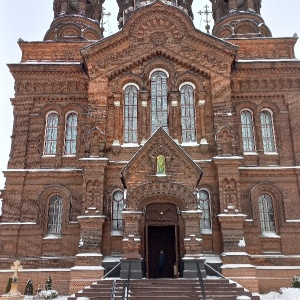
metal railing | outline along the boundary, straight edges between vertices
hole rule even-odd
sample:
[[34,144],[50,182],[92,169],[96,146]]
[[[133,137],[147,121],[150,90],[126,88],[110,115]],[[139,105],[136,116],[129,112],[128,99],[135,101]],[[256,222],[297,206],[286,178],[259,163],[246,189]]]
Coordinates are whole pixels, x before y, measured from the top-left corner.
[[218,277],[222,277],[220,278],[226,279],[226,277],[225,277],[219,272],[206,263],[204,262],[205,267],[206,267],[212,271],[212,273],[213,273]]
[[197,262],[197,275],[199,282],[202,293],[202,296],[204,300],[206,300],[206,297],[204,284],[200,268],[199,266],[199,262]]
[[104,279],[118,267],[121,265],[121,262],[120,262],[115,266],[101,278],[101,280]]
[[115,298],[116,284],[116,280],[113,281],[111,296],[111,300],[114,300]]
[[131,261],[129,264],[127,280],[124,281],[123,287],[122,300],[128,300],[129,298],[130,285],[131,273]]

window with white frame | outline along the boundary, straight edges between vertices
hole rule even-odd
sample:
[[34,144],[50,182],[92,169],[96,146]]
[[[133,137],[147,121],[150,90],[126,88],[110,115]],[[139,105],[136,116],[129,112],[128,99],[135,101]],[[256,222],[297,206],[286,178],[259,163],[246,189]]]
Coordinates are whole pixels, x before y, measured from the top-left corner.
[[261,127],[264,151],[265,153],[276,152],[275,141],[274,131],[273,126],[273,120],[271,112],[267,110],[264,110],[260,112]]
[[274,216],[273,205],[271,196],[265,193],[264,193],[260,195],[258,200],[259,204],[259,212],[261,228],[262,233],[267,232],[275,232],[275,227]]
[[52,112],[47,115],[46,119],[45,134],[44,151],[44,155],[54,155],[56,154],[57,146],[58,126],[58,115],[56,112]]
[[69,113],[68,113],[66,118],[65,137],[65,147],[64,154],[67,155],[74,155],[76,154],[76,150],[77,130],[77,124],[78,118],[77,113],[73,112]]
[[160,126],[168,133],[168,116],[167,93],[167,75],[164,71],[157,70],[151,74],[151,129],[152,135]]
[[62,227],[62,222],[63,206],[63,202],[61,197],[57,195],[50,197],[48,216],[48,220],[47,233],[49,235],[55,235],[59,236],[61,235]]
[[247,110],[243,110],[241,113],[241,122],[242,136],[243,146],[244,152],[254,152],[256,151],[255,147],[255,143],[253,121],[253,116],[251,111]]
[[204,189],[201,189],[198,193],[198,202],[200,210],[202,210],[202,216],[200,222],[200,226],[201,230],[210,230],[211,228],[211,210],[210,195],[208,191]]
[[138,126],[137,121],[137,117],[138,111],[137,113],[138,90],[136,86],[134,85],[129,85],[125,87],[124,92],[124,143],[137,143],[137,138],[138,140],[137,134],[138,130],[137,129]]
[[181,103],[181,113],[182,135],[182,141],[183,143],[190,142],[196,142],[195,116],[194,97],[194,87],[190,84],[185,84],[180,87]]
[[113,192],[112,199],[113,197],[112,206],[112,229],[115,230],[123,230],[123,220],[122,213],[124,202],[124,195],[123,191],[119,190],[117,190]]

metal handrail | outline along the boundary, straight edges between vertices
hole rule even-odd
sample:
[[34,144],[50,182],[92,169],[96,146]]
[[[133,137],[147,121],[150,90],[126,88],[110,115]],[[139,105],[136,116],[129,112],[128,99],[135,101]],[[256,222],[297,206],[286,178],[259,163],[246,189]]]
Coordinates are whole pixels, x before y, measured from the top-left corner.
[[206,297],[204,284],[201,272],[199,265],[199,262],[197,262],[197,274],[200,286],[202,293],[203,299],[206,300]]
[[221,278],[226,279],[226,277],[216,270],[206,263],[204,261],[204,265],[207,267],[214,273],[219,277],[223,277]]
[[113,271],[119,266],[121,265],[121,262],[120,262],[115,266],[108,272],[102,277],[101,276],[101,280],[104,279]]
[[114,300],[115,298],[116,284],[116,280],[114,280],[113,283],[112,287],[111,300]]
[[123,287],[122,300],[128,300],[129,296],[130,285],[131,273],[131,263],[130,261],[129,266],[127,280],[124,281]]

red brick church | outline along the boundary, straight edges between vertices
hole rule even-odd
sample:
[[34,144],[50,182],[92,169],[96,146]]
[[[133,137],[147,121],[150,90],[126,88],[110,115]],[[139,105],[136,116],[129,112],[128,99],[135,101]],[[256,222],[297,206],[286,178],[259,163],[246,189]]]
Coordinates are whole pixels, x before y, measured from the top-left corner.
[[[104,39],[101,25],[103,0],[54,0],[54,19],[42,42],[18,41],[22,52],[22,62],[8,65],[15,80],[14,121],[8,170],[4,172],[7,185],[3,194],[3,213],[0,225],[0,272],[9,269],[16,258],[23,264],[22,279],[51,277],[69,293],[79,290],[121,261],[119,275],[122,279],[128,272],[128,262],[132,263],[132,278],[158,278],[158,254],[163,250],[167,256],[166,277],[195,278],[195,262],[205,262],[254,292],[264,292],[291,285],[291,278],[300,272],[300,64],[293,51],[298,37],[275,38],[260,14],[262,0],[211,0],[215,24],[210,35],[196,29],[193,24],[192,0],[117,0],[119,7],[118,19],[120,31]],[[0,287],[5,287],[8,276],[0,275]]]

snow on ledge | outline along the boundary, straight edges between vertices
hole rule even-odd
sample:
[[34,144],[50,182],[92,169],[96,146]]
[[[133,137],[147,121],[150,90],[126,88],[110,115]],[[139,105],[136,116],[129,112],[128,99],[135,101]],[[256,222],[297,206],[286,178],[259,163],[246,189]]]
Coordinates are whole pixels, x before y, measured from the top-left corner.
[[87,271],[92,270],[97,271],[97,270],[99,271],[104,270],[106,269],[100,266],[74,266],[76,267],[72,267],[71,270],[85,270]]
[[255,268],[255,266],[250,264],[223,264],[221,267],[221,269],[230,269],[245,268]]
[[9,225],[35,225],[38,223],[34,222],[3,222],[1,223],[0,221],[0,226]]
[[224,252],[223,254],[222,252],[222,256],[239,256],[243,255],[244,256],[250,256],[248,253],[244,252]]
[[264,270],[265,269],[276,270],[280,269],[281,270],[300,270],[300,266],[257,266],[256,269]]
[[263,238],[267,237],[268,238],[282,238],[274,232],[262,232],[261,237]]
[[75,256],[77,257],[102,257],[104,256],[100,253],[80,253]]

